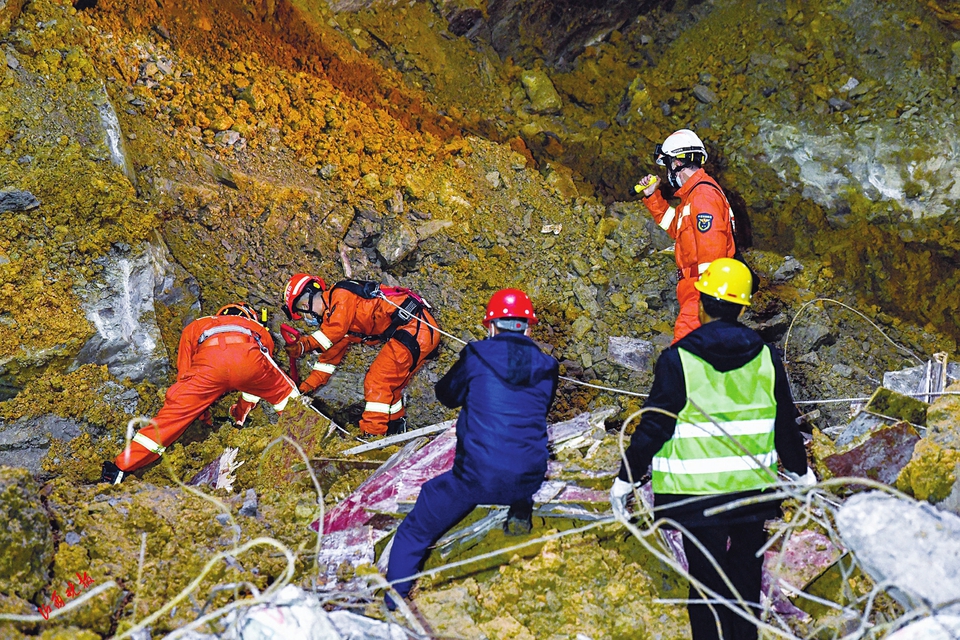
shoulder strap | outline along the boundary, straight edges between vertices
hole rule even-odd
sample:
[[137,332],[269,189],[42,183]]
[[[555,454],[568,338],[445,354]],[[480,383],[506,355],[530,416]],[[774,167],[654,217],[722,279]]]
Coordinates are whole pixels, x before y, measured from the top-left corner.
[[361,280],[344,280],[336,283],[331,290],[344,289],[360,297],[367,299],[379,298],[380,283],[375,281]]
[[722,188],[718,185],[712,182],[704,180],[698,182],[691,188],[690,193],[691,193],[700,185],[705,184],[717,190],[723,198],[728,210],[730,216],[731,230],[736,240],[736,222],[734,213],[731,205]]

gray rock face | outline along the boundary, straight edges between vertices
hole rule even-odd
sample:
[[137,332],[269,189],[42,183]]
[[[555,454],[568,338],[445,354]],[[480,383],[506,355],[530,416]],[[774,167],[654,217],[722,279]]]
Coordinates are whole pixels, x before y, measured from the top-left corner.
[[488,22],[491,33],[491,44],[503,60],[512,56],[517,64],[524,65],[541,56],[549,66],[563,67],[571,63],[587,44],[601,40],[657,3],[648,1],[630,2],[623,0],[603,0],[587,3],[570,0],[536,0],[532,2],[517,0],[491,0],[487,5]]
[[786,256],[784,263],[777,269],[773,276],[774,282],[785,282],[793,278],[805,269],[802,264],[792,256]]
[[625,337],[608,337],[608,355],[610,360],[635,371],[646,372],[650,370],[654,351],[653,343],[641,339]]
[[39,488],[26,470],[0,467],[0,502],[3,506],[3,519],[0,523],[0,593],[13,594],[29,600],[45,586],[49,578],[48,570],[53,560],[53,543],[50,522],[39,495]]
[[14,212],[31,210],[40,206],[39,200],[30,192],[9,188],[0,189],[0,212],[5,212],[14,211]]
[[[53,439],[68,441],[86,432],[96,436],[105,435],[104,429],[92,426],[84,421],[79,421],[50,414],[32,418],[24,418],[11,422],[0,421],[0,465],[24,468],[34,475],[41,474],[40,462],[47,453]],[[107,403],[119,407],[130,416],[136,415],[140,397],[134,389],[127,389],[115,383],[109,382],[94,392],[102,396]]]
[[398,263],[408,256],[417,248],[418,238],[416,231],[412,226],[406,223],[402,223],[390,228],[382,235],[377,244],[377,250],[387,266],[392,266]]
[[12,422],[0,422],[0,465],[25,468],[32,474],[39,473],[41,460],[49,448],[51,439],[69,440],[80,435],[83,431],[81,424],[74,420],[52,415],[45,415],[37,418],[22,419]]
[[[900,499],[878,492],[853,495],[837,513],[837,526],[844,543],[875,582],[889,581],[893,585],[889,593],[902,605],[909,608],[928,606],[947,614],[960,615],[960,604],[956,600],[960,590],[960,517],[941,511],[930,505]],[[949,602],[953,604],[939,608]]]
[[[319,408],[332,419],[339,424],[359,421],[365,402],[363,394],[363,374],[344,371],[337,371],[327,384],[311,394]],[[357,345],[353,349],[363,349],[362,345]]]
[[113,251],[100,261],[104,268],[102,281],[88,284],[78,291],[87,316],[98,332],[79,350],[73,368],[89,363],[106,365],[112,375],[137,381],[145,379],[160,383],[165,380],[170,366],[156,319],[156,304],[185,307],[197,314],[199,310],[197,285],[191,276],[169,261],[166,247],[160,244],[145,244],[136,252]]
[[837,338],[832,320],[828,314],[819,308],[810,306],[801,318],[797,320],[789,337],[790,343],[790,352],[794,353],[798,352],[805,353],[816,350],[823,346],[834,344]]

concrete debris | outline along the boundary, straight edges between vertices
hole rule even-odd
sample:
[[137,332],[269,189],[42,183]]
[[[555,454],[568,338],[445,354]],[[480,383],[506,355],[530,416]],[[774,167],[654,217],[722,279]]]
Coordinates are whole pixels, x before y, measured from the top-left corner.
[[883,376],[883,387],[905,395],[910,395],[928,403],[934,400],[936,396],[927,394],[935,394],[941,392],[948,386],[960,381],[960,363],[946,362],[946,354],[936,354],[933,359],[922,365],[897,371],[885,372]]
[[956,640],[960,635],[960,617],[952,615],[936,615],[911,624],[890,635],[886,636],[887,640]]
[[860,565],[876,583],[887,583],[892,597],[906,608],[931,608],[941,613],[960,615],[960,604],[957,600],[960,584],[960,517],[939,510],[931,505],[904,500],[878,492],[853,495],[838,511],[836,522],[842,540],[852,552]]
[[277,638],[296,638],[300,640],[405,640],[408,636],[400,625],[383,622],[345,611],[327,612],[317,596],[293,585],[287,585],[265,603],[250,607],[239,613],[231,613],[225,620],[227,627],[223,633],[214,635],[193,633],[181,637],[191,640],[267,640]]

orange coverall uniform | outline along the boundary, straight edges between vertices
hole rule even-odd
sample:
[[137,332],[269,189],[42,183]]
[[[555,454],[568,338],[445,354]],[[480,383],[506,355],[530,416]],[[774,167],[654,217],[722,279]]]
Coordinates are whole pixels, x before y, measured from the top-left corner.
[[[414,317],[399,327],[392,338],[387,339],[365,376],[364,385],[365,406],[359,425],[362,431],[375,435],[385,435],[390,421],[405,417],[402,393],[426,359],[434,354],[439,347],[440,333],[428,325],[439,326],[432,315],[425,307],[420,317]],[[390,327],[392,315],[397,309],[392,303],[401,306],[410,294],[388,295],[390,302],[380,298],[366,298],[336,286],[322,294],[326,307],[319,329],[309,335],[319,344],[310,350],[321,351],[311,373],[300,385],[300,391],[307,393],[327,383],[344,357],[350,345],[368,341],[379,341],[379,337]]]
[[236,390],[241,391],[241,397],[231,413],[240,424],[261,397],[272,404],[277,411],[282,411],[290,399],[299,396],[296,386],[271,358],[274,343],[267,329],[253,321],[238,315],[202,317],[189,324],[182,333],[178,351],[178,379],[167,391],[164,405],[149,425],[141,429],[114,462],[119,469],[125,472],[134,471],[158,459],[165,449],[176,441],[193,421],[199,417],[224,394]]
[[677,297],[680,304],[680,311],[675,324],[674,343],[701,325],[698,316],[699,292],[695,289],[694,284],[712,261],[722,257],[733,257],[735,252],[733,228],[733,212],[718,184],[701,167],[674,194],[681,199],[676,208],[670,206],[658,190],[642,200],[656,222],[676,241],[675,252],[678,279],[677,288]]

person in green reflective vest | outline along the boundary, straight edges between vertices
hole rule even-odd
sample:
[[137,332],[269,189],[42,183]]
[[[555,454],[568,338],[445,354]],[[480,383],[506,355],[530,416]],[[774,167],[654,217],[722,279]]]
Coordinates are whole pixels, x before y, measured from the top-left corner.
[[[646,406],[659,408],[679,416],[679,420],[654,410],[644,413],[630,441],[625,460],[611,490],[611,504],[622,519],[635,482],[651,469],[655,517],[672,519],[685,528],[684,541],[691,576],[722,596],[728,603],[709,606],[698,589],[691,583],[688,610],[694,640],[756,640],[758,631],[752,618],[759,613],[763,556],[756,555],[767,539],[764,522],[779,515],[779,504],[768,500],[707,516],[704,511],[764,492],[777,484],[778,462],[793,481],[809,486],[817,482],[808,466],[804,444],[796,422],[797,414],[782,362],[777,352],[754,331],[737,321],[752,299],[752,277],[746,265],[729,257],[714,260],[695,284],[700,295],[699,318],[702,325],[664,351],[657,361],[654,380]],[[719,565],[750,610],[744,610],[705,554],[689,538],[688,533],[699,541]]]

